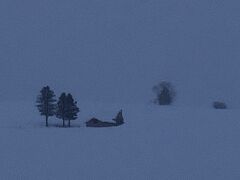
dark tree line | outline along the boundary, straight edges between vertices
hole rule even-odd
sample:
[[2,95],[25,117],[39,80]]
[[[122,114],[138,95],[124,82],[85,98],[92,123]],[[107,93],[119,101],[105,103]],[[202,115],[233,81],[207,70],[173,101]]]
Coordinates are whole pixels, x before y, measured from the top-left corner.
[[58,100],[58,101],[54,98],[56,97],[54,93],[48,86],[45,87],[44,86],[40,92],[40,94],[37,98],[37,107],[39,111],[42,116],[45,116],[46,126],[48,126],[48,121],[49,117],[54,116],[62,120],[63,124],[63,127],[65,127],[65,121],[68,121],[68,125],[69,127],[71,126],[71,122],[72,120],[76,120],[78,116],[77,116],[80,111],[77,105],[77,102],[75,101],[70,93],[66,95],[66,93],[62,93]]

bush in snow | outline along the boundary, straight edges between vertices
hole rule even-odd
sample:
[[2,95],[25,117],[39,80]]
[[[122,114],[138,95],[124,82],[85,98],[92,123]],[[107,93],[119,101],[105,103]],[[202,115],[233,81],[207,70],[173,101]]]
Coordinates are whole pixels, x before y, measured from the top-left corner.
[[227,107],[225,103],[224,102],[216,101],[214,102],[213,103],[213,107],[216,109],[227,109]]
[[152,90],[153,90],[153,91],[156,95],[157,96],[155,100],[154,99],[154,103],[161,105],[168,105],[172,104],[172,103],[174,99],[176,94],[174,89],[171,83],[169,82],[164,81],[154,86]]

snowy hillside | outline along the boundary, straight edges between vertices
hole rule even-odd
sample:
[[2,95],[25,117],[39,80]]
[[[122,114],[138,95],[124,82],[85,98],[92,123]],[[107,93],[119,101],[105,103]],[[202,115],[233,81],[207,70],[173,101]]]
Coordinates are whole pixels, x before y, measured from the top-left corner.
[[[240,132],[240,70],[240,49],[240,2],[236,0],[128,0],[40,0],[0,0],[0,7],[0,119],[0,179],[19,180],[67,180],[178,180],[238,180],[240,176],[238,168],[240,164],[240,146],[239,142]],[[81,111],[79,117],[73,124],[73,128],[59,128],[54,126],[62,121],[51,117],[49,129],[44,126],[44,117],[40,117],[35,106],[35,100],[41,88],[48,84],[59,96],[63,91],[72,93],[78,102]],[[150,89],[162,80],[167,80],[175,86],[177,96],[173,106],[162,107],[151,104],[154,95]],[[83,123],[94,116],[103,120],[111,120],[121,108],[123,111],[126,123],[122,126],[111,128],[86,128]],[[227,103],[228,110],[216,110],[211,107],[214,100],[221,100]]]

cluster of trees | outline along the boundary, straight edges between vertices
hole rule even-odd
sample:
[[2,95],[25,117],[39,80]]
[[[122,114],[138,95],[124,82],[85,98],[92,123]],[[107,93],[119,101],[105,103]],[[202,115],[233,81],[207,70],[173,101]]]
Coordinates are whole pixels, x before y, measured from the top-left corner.
[[37,98],[37,105],[36,105],[41,115],[46,117],[45,118],[46,125],[48,128],[48,121],[49,117],[54,116],[58,117],[57,118],[62,120],[62,126],[65,127],[65,121],[68,121],[68,125],[69,127],[71,126],[71,122],[72,120],[76,120],[78,116],[77,116],[80,111],[77,105],[77,103],[73,98],[73,96],[69,93],[70,94],[62,93],[60,96],[58,100],[56,100],[56,96],[53,90],[51,90],[49,86],[45,86],[47,87],[43,87],[39,94]]

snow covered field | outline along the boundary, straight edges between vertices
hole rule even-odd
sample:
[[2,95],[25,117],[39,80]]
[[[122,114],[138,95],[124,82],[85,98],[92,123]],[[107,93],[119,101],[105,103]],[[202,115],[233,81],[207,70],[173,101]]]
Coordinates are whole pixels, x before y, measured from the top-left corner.
[[[240,180],[240,73],[239,69],[240,65],[240,0],[234,0],[66,0],[0,0],[0,150],[0,180]],[[44,117],[40,117],[34,103],[41,88],[46,85],[50,86],[58,96],[63,92],[71,93],[77,101],[81,111],[78,120],[74,122],[72,128],[59,128],[61,121],[51,117],[49,129],[44,126]],[[149,103],[154,97],[151,88],[162,80],[172,83],[175,88],[177,95],[173,106],[161,107]],[[105,120],[111,120],[121,108],[126,122],[123,126],[108,128],[86,128],[83,123],[93,117]],[[212,101],[224,101],[230,109],[224,110],[216,110],[211,107]]]
[[[64,128],[52,127],[44,128],[44,119],[39,116],[33,104],[20,102],[18,103],[12,103],[7,106],[0,104],[0,112],[3,117],[8,117],[1,122],[0,129],[0,140],[1,144],[0,153],[0,179],[49,180],[83,179],[90,180],[156,180],[160,179],[179,180],[199,180],[208,179],[225,180],[227,179],[236,180],[240,178],[239,166],[240,166],[240,145],[239,141],[240,133],[240,111],[236,109],[222,110],[217,110],[209,108],[179,107],[175,106],[169,107],[162,107],[150,105],[128,105],[106,104],[83,104],[81,109],[80,118],[74,123],[82,127]],[[82,125],[89,117],[96,116],[103,119],[110,120],[122,106],[125,117],[126,124],[120,127],[106,128],[87,128]],[[60,120],[52,118],[50,124],[62,123]],[[15,113],[9,115],[9,109],[14,109]],[[27,113],[31,109],[34,113]]]

